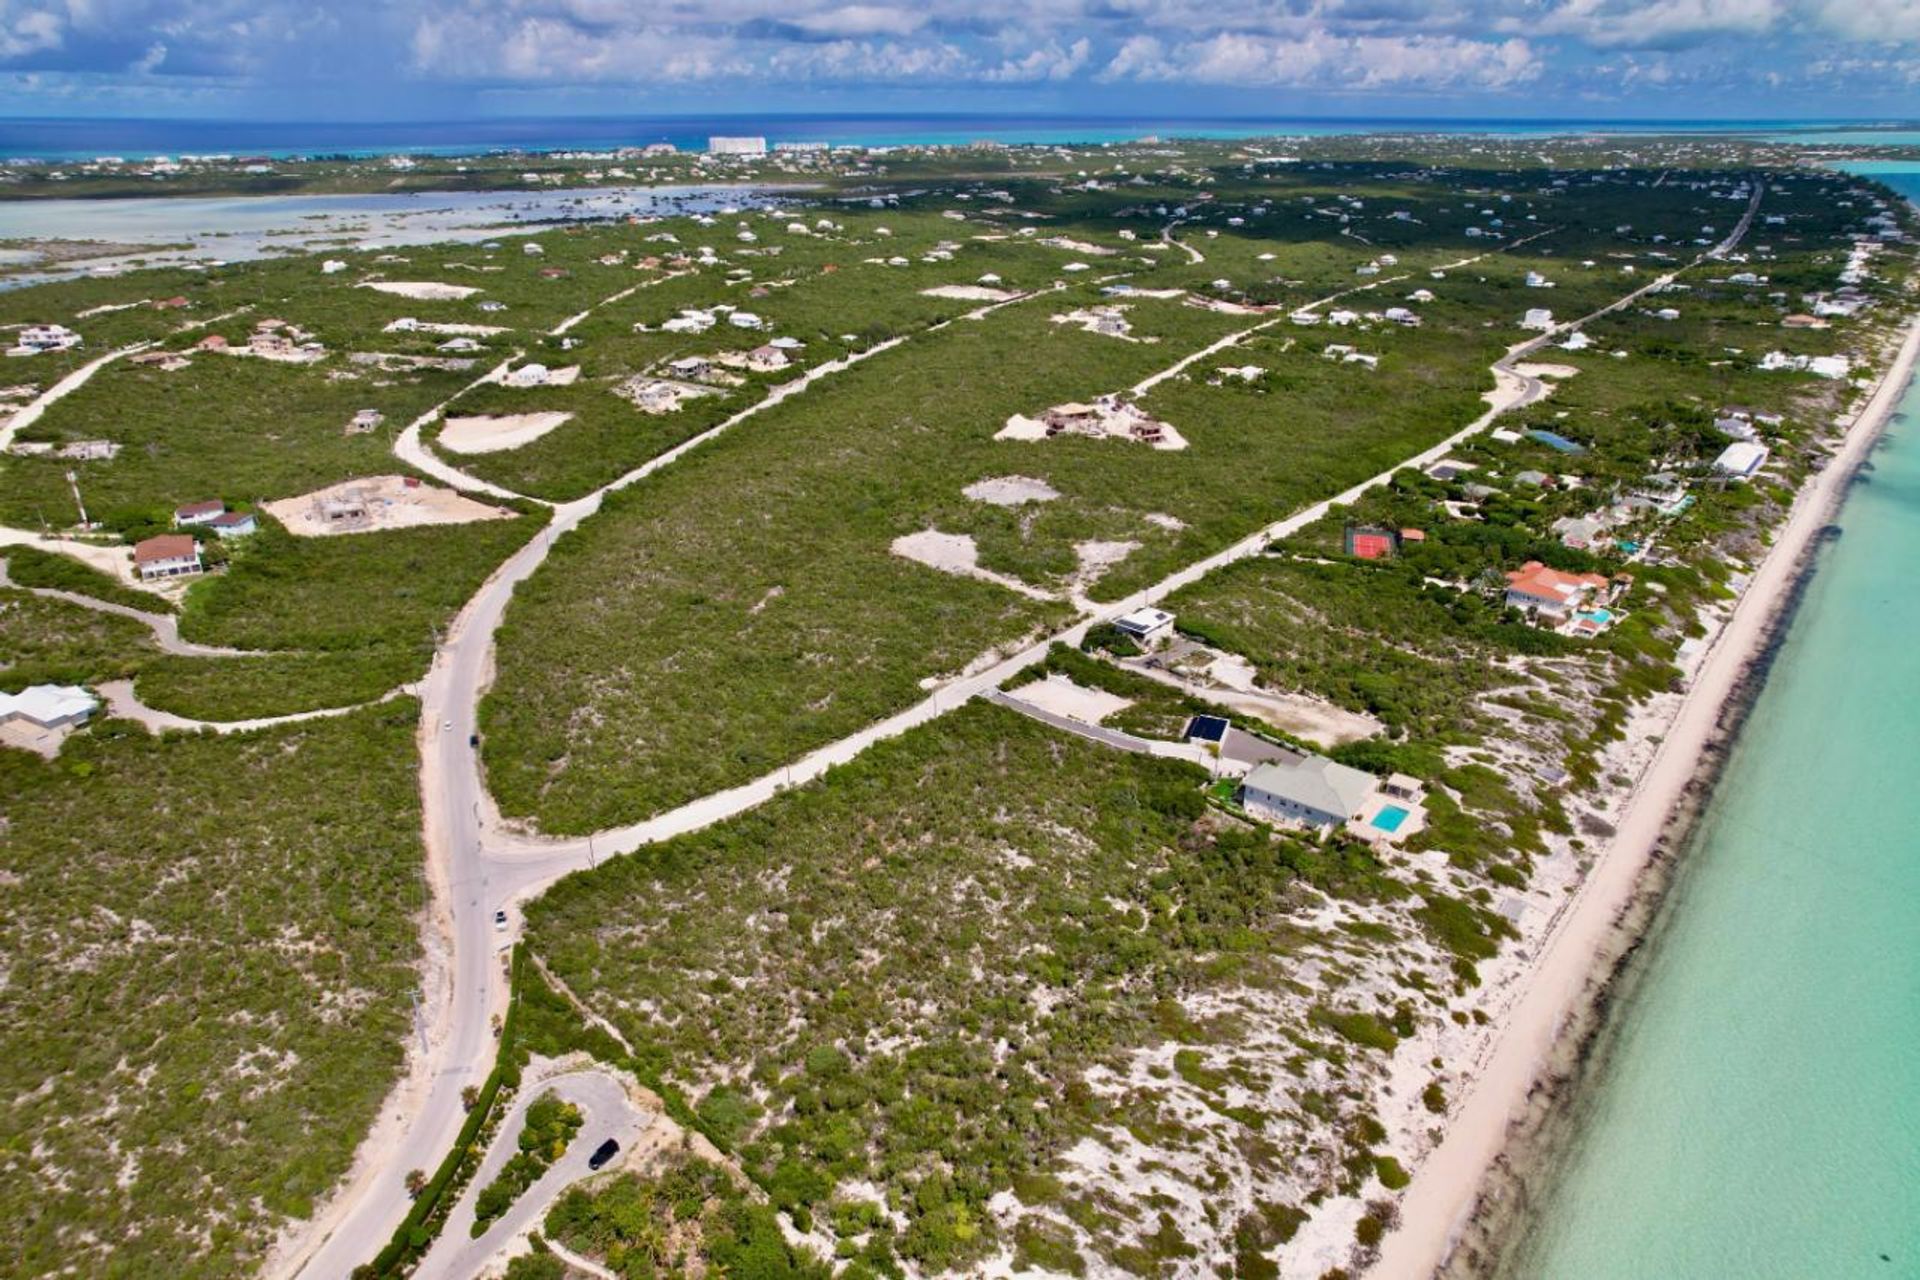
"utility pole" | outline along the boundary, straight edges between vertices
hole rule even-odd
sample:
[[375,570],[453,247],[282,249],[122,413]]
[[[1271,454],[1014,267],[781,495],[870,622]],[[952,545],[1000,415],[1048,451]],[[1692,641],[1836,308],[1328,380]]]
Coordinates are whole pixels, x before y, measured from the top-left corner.
[[69,468],[66,475],[79,512],[80,526],[84,530],[91,526],[77,481],[77,472]]
[[596,856],[594,846],[594,835],[589,833],[588,842],[589,840],[589,866],[590,870],[596,868]]

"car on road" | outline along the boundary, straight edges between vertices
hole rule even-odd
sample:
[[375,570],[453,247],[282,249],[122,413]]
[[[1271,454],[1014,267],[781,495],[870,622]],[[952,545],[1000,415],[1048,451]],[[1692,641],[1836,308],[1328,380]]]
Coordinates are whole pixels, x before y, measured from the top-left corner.
[[508,915],[506,909],[502,908],[495,911],[494,916],[494,925],[497,930],[506,930],[508,926]]
[[478,732],[469,735],[469,746],[476,748],[480,745],[480,738]]
[[454,726],[452,720],[448,719],[443,722],[443,729],[450,732]]
[[608,1138],[593,1152],[589,1159],[589,1169],[597,1171],[607,1164],[619,1152],[619,1144],[614,1138]]

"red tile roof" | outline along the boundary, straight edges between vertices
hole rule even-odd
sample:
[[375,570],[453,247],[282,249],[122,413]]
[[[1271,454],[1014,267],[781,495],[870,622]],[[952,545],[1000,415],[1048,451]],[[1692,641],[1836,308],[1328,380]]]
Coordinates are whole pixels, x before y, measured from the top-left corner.
[[1509,572],[1506,576],[1511,590],[1536,598],[1566,602],[1585,589],[1604,590],[1609,585],[1607,577],[1597,574],[1569,574],[1546,566],[1538,561],[1529,561],[1519,570]]
[[188,557],[195,554],[196,544],[192,536],[184,534],[166,534],[145,539],[134,546],[134,559],[136,564],[146,564],[154,561]]

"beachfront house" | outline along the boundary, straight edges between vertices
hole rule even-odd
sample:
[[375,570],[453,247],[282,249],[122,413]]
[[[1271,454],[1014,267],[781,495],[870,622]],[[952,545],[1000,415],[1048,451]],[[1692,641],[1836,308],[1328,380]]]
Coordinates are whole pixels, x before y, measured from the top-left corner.
[[1716,473],[1735,479],[1750,479],[1763,467],[1770,457],[1770,451],[1767,446],[1751,441],[1738,441],[1728,446],[1715,460],[1713,466]]
[[1598,573],[1572,574],[1551,568],[1538,561],[1529,561],[1518,570],[1508,572],[1505,603],[1538,619],[1557,624],[1591,601],[1604,598],[1611,588],[1610,580]]
[[133,551],[135,569],[140,579],[149,581],[202,573],[203,567],[194,538],[187,534],[165,534],[146,539],[136,544]]
[[1172,634],[1176,616],[1167,611],[1151,607],[1144,607],[1120,617],[1114,624],[1117,630],[1144,648]]
[[1249,771],[1238,792],[1238,802],[1250,813],[1271,820],[1298,824],[1322,833],[1343,826],[1361,815],[1378,790],[1378,780],[1372,775],[1318,756],[1305,756],[1292,761],[1264,763]]

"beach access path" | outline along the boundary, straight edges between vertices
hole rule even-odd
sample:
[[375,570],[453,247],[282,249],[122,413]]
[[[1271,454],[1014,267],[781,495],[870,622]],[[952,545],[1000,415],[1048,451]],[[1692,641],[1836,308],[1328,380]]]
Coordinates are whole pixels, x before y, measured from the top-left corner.
[[1479,1200],[1482,1186],[1548,1063],[1570,1015],[1605,976],[1609,941],[1699,770],[1727,727],[1727,717],[1756,659],[1761,658],[1817,540],[1910,384],[1920,346],[1920,319],[1914,320],[1892,364],[1863,408],[1847,426],[1835,456],[1800,492],[1770,551],[1714,641],[1662,742],[1626,803],[1616,836],[1605,847],[1541,954],[1523,993],[1499,1028],[1491,1055],[1473,1080],[1441,1143],[1417,1166],[1400,1206],[1399,1224],[1384,1238],[1380,1256],[1367,1275],[1385,1280],[1430,1276],[1444,1262]]

